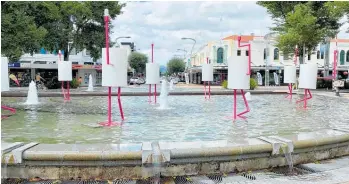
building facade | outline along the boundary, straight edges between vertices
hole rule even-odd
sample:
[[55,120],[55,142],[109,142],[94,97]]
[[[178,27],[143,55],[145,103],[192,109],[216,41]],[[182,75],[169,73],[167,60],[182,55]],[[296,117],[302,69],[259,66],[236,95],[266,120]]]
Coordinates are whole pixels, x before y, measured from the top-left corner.
[[[214,65],[214,79],[213,84],[220,84],[222,81],[227,79],[228,62],[228,58],[232,57],[234,58],[247,56],[250,54],[247,47],[238,47],[238,35],[232,35],[217,41],[211,41],[204,45],[190,58],[186,58],[189,75],[191,83],[201,83],[201,66],[208,61]],[[249,35],[241,36],[241,46],[247,43],[251,44],[251,67],[254,74],[257,72],[261,73],[263,77],[263,85],[274,85],[274,71],[281,77],[283,73],[283,66],[293,64],[294,60],[294,54],[284,55],[276,46],[276,35],[271,35],[261,36]],[[313,62],[318,64],[320,75],[328,75],[331,73],[334,54],[334,50],[338,48],[338,67],[339,75],[342,75],[343,71],[348,71],[349,67],[349,39],[333,39],[327,44],[320,44],[304,58],[304,62]],[[300,59],[298,59],[297,66],[299,67]]]
[[[30,81],[36,77],[34,76],[38,73],[46,80],[51,80],[53,78],[58,76],[58,64],[57,66],[58,57],[57,53],[42,52],[39,54],[25,54],[20,58],[18,62],[13,63],[9,63],[9,72],[15,75],[19,81],[21,85],[25,87],[29,85]],[[88,86],[89,80],[89,76],[91,75],[93,79],[93,85],[97,86],[101,85],[102,79],[101,63],[101,59],[98,59],[97,62],[94,62],[90,55],[90,53],[85,49],[81,52],[76,53],[74,48],[69,56],[69,60],[72,61],[73,78],[82,78],[81,86]],[[121,43],[121,48],[125,48],[127,51],[128,57],[134,49],[134,44],[126,42],[127,43]],[[13,86],[18,86],[11,80],[10,85]]]

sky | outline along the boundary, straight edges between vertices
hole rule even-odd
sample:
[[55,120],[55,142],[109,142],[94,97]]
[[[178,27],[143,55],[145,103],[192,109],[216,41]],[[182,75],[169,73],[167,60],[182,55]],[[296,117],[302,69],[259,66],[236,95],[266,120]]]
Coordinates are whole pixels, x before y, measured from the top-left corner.
[[[266,9],[256,4],[256,1],[193,1],[189,2],[181,1],[170,1],[166,2],[160,1],[149,1],[147,2],[127,2],[125,7],[122,9],[123,13],[116,18],[112,23],[114,27],[111,37],[114,41],[117,37],[126,36],[130,36],[130,39],[118,39],[118,42],[134,42],[136,46],[137,51],[146,54],[151,60],[151,44],[154,43],[154,62],[164,65],[175,55],[182,56],[186,53],[182,51],[177,51],[177,49],[186,49],[189,55],[194,42],[190,40],[181,40],[182,37],[195,38],[196,44],[193,53],[208,42],[217,40],[235,34],[249,35],[253,33],[258,36],[263,36],[269,32],[269,28],[273,26],[273,22]],[[344,32],[349,25],[345,24],[341,28],[338,38],[349,38],[349,34]],[[341,21],[347,21],[344,17]]]

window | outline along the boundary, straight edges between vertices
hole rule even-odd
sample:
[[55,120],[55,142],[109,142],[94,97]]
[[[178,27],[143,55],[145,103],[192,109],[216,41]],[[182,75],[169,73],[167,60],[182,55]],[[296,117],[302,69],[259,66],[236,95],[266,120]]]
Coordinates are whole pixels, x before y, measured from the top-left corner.
[[349,62],[349,49],[346,54],[346,62]]
[[311,51],[308,51],[308,59],[310,62],[311,58]]
[[247,49],[245,55],[248,56],[249,56],[249,51]]
[[266,53],[267,55],[266,51],[266,48],[264,48],[264,61],[266,58]]
[[340,62],[340,65],[344,65],[344,60],[345,52],[346,51],[342,50],[340,52],[340,60],[339,58]]
[[86,55],[89,56],[90,55],[90,51],[88,50],[86,50]]
[[237,50],[237,56],[241,56],[241,50]]
[[280,49],[276,48],[274,50],[274,60],[279,60],[279,50]]
[[317,51],[317,59],[320,59],[320,51]]
[[223,55],[224,51],[223,48],[218,48],[217,51],[217,63],[223,63],[224,53]]
[[321,52],[320,53],[321,59],[324,59],[324,51],[323,51]]

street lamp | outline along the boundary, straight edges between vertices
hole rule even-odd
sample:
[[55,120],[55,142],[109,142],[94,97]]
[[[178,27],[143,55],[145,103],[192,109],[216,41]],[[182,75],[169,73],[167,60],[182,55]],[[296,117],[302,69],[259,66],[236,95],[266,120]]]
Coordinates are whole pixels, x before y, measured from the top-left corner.
[[181,51],[185,52],[184,59],[185,59],[186,54],[187,56],[187,51],[184,49],[177,49],[177,51]]
[[125,38],[132,38],[129,36],[123,36],[121,37],[117,37],[115,40],[115,41],[117,45],[117,47],[120,47],[120,45],[117,41],[118,39]]
[[196,40],[192,38],[188,38],[184,37],[180,39],[185,40],[190,40],[194,41],[194,43],[191,50],[191,57],[192,55],[192,54],[194,47],[196,43]]
[[[196,43],[196,40],[192,38],[188,38],[184,37],[180,39],[185,40],[190,40],[194,41],[194,43],[191,50],[190,56],[190,60],[191,60],[194,47]],[[185,70],[187,70],[189,66],[189,62],[188,61],[187,69]]]

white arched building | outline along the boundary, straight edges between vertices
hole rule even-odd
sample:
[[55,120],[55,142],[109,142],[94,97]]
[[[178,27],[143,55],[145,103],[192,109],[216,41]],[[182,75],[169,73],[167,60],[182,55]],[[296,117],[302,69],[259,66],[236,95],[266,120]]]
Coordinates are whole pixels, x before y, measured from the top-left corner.
[[[227,69],[228,71],[227,61],[229,57],[235,57],[248,56],[248,51],[247,47],[238,48],[238,35],[232,35],[217,41],[212,41],[200,47],[190,59],[186,57],[185,61],[187,62],[189,75],[191,83],[201,83],[201,65],[206,62],[206,58],[208,57],[210,62],[214,65],[214,83],[218,84],[227,79]],[[273,72],[280,74],[283,72],[283,66],[289,64],[293,64],[294,60],[294,54],[285,55],[279,51],[279,50],[276,46],[276,35],[272,34],[269,34],[265,36],[257,36],[253,35],[242,35],[241,44],[243,45],[247,43],[251,44],[252,73],[258,72],[262,73],[264,85],[266,81],[265,76],[270,76],[267,83],[273,86]],[[327,65],[330,71],[326,73],[331,73],[333,60],[333,53],[336,46],[336,41],[338,46],[338,71],[347,71],[349,68],[349,39],[337,39],[337,40],[330,40],[329,44],[321,44],[303,59],[307,62],[314,62],[318,63],[319,69],[319,74],[324,74],[323,69],[324,71]],[[299,64],[299,58],[298,60],[298,66]]]

